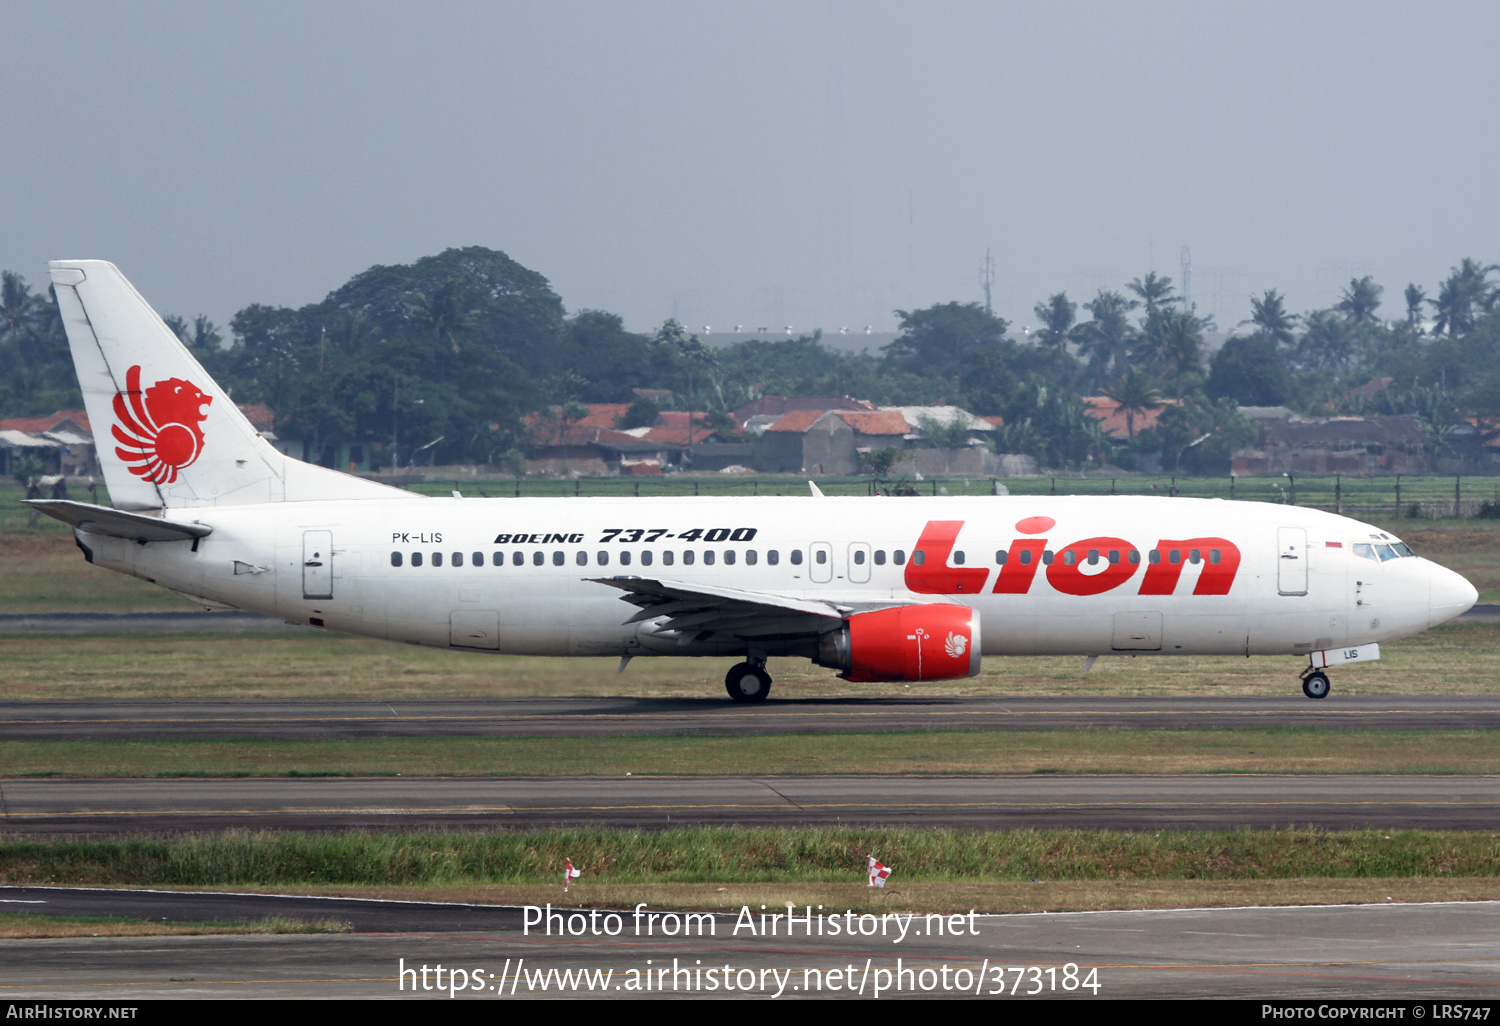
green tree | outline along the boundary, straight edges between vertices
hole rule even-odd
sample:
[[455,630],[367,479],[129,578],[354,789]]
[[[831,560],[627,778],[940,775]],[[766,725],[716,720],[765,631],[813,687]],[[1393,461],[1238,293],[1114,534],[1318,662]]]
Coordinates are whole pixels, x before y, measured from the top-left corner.
[[900,321],[900,333],[896,340],[884,347],[886,372],[905,372],[921,377],[956,379],[964,373],[970,362],[987,349],[1000,346],[1009,327],[1006,321],[987,312],[977,303],[950,302],[915,311],[896,311]]
[[1375,312],[1381,304],[1380,296],[1383,292],[1383,287],[1375,283],[1372,276],[1367,275],[1358,279],[1351,279],[1348,287],[1343,290],[1341,299],[1334,309],[1343,314],[1347,320],[1356,325],[1367,325],[1375,322]]
[[1284,357],[1273,341],[1266,337],[1258,335],[1250,338],[1235,336],[1227,340],[1213,359],[1210,373],[1205,385],[1205,394],[1212,399],[1230,398],[1240,404],[1254,406],[1274,406],[1286,404],[1291,396],[1291,384]]

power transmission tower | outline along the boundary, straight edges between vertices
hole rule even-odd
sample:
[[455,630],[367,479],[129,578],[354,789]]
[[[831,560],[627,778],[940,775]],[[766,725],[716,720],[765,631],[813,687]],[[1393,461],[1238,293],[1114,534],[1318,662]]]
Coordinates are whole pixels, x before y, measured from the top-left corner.
[[984,293],[986,313],[992,316],[992,288],[996,279],[994,265],[991,254],[991,250],[987,248],[984,260],[980,267],[980,283]]
[[1191,285],[1192,263],[1190,247],[1184,245],[1181,250],[1180,260],[1181,274],[1181,291],[1184,309],[1190,310],[1194,309],[1191,297]]

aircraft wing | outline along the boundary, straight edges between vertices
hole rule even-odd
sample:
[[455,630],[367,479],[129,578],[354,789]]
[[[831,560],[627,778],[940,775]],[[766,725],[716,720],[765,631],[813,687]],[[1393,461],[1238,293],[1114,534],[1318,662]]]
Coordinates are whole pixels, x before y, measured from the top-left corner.
[[768,593],[637,577],[612,577],[587,579],[623,591],[622,599],[641,608],[623,623],[628,624],[668,617],[653,629],[654,634],[689,632],[683,636],[693,638],[701,632],[727,633],[742,637],[760,637],[800,635],[815,636],[839,628],[849,608],[822,601],[791,598]]
[[139,541],[168,541],[197,539],[208,535],[213,531],[210,526],[199,523],[180,523],[156,517],[83,502],[67,500],[23,500],[27,504],[51,517],[85,531]]

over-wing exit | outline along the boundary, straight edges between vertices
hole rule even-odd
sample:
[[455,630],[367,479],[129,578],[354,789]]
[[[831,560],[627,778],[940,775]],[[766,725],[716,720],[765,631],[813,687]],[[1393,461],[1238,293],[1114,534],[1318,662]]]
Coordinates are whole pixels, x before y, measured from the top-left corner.
[[265,442],[112,263],[58,260],[50,269],[114,507],[47,499],[32,505],[71,525],[86,559],[217,606],[248,609],[325,629],[436,647],[540,655],[739,657],[725,684],[736,701],[762,701],[770,691],[769,657],[805,657],[854,681],[922,681],[973,676],[985,656],[1151,654],[1302,656],[1304,693],[1318,699],[1329,693],[1328,666],[1379,657],[1379,645],[1454,618],[1476,602],[1475,588],[1376,527],[1316,510],[1258,503],[1146,497],[490,499],[428,498],[290,459]]

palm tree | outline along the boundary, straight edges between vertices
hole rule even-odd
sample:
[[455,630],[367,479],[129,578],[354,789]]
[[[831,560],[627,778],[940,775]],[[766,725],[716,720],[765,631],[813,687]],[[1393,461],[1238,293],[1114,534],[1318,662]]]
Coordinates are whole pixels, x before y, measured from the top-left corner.
[[1334,308],[1340,312],[1353,324],[1362,325],[1373,323],[1375,319],[1374,314],[1380,305],[1383,287],[1375,283],[1372,276],[1367,275],[1359,279],[1351,279],[1348,287],[1343,290],[1342,299]]
[[1126,415],[1128,438],[1133,441],[1135,415],[1144,414],[1162,408],[1160,394],[1148,375],[1138,368],[1132,366],[1113,389],[1104,389],[1102,394],[1115,402]]
[[1300,346],[1303,365],[1331,371],[1347,371],[1354,347],[1354,334],[1349,323],[1337,315],[1333,309],[1310,311],[1304,318],[1305,329]]
[[1410,283],[1403,292],[1407,308],[1407,326],[1414,329],[1419,328],[1420,324],[1422,307],[1428,303],[1425,291],[1414,283]]
[[1117,292],[1100,290],[1094,300],[1084,304],[1092,316],[1092,320],[1078,326],[1073,332],[1073,336],[1089,359],[1091,369],[1099,380],[1118,379],[1127,364],[1130,349],[1135,340],[1135,332],[1126,317],[1126,312],[1140,305]]
[[1172,278],[1164,276],[1159,276],[1153,270],[1143,278],[1135,278],[1126,287],[1138,296],[1148,318],[1160,310],[1180,302],[1180,298],[1173,295]]
[[1162,360],[1169,375],[1175,379],[1178,402],[1182,400],[1184,380],[1202,370],[1203,323],[1191,310],[1178,310],[1166,317]]
[[1291,346],[1296,338],[1293,333],[1297,317],[1286,312],[1284,305],[1284,298],[1274,289],[1266,291],[1261,299],[1250,297],[1252,308],[1252,317],[1240,324],[1254,324],[1257,329],[1255,334],[1278,345]]
[[456,281],[447,281],[428,293],[419,297],[414,312],[416,323],[430,332],[437,340],[448,342],[454,354],[460,353],[459,339],[469,333],[475,325],[476,311],[464,307],[460,284]]
[[1044,326],[1037,332],[1041,342],[1055,347],[1059,355],[1066,355],[1066,344],[1072,340],[1072,333],[1076,318],[1077,304],[1069,301],[1064,291],[1050,297],[1045,301],[1035,305],[1034,312]]

